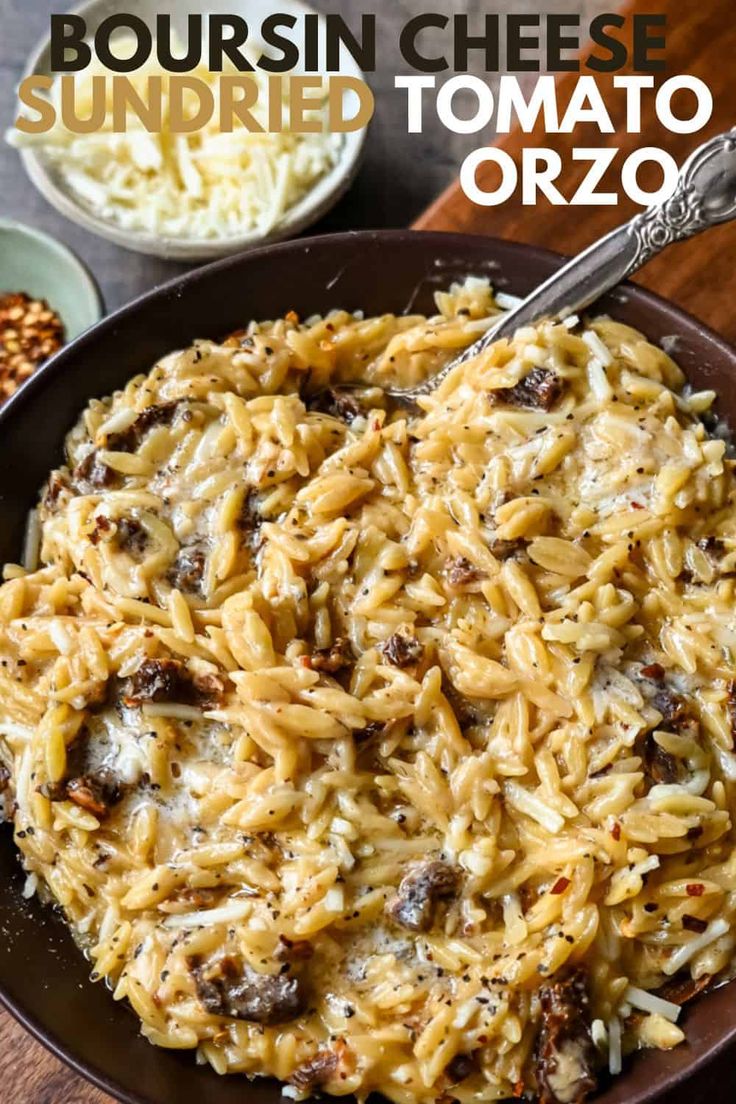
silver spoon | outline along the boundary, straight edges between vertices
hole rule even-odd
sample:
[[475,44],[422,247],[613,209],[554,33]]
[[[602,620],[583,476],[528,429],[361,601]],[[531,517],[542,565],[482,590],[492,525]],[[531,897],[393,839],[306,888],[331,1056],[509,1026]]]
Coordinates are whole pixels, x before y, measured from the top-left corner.
[[690,156],[681,169],[676,189],[671,198],[640,213],[567,263],[512,310],[504,315],[475,342],[433,376],[414,387],[404,389],[383,387],[386,396],[408,402],[434,391],[454,368],[477,356],[495,341],[512,335],[519,328],[544,318],[564,317],[584,310],[639,269],[668,246],[736,217],[736,132],[735,128],[703,144]]

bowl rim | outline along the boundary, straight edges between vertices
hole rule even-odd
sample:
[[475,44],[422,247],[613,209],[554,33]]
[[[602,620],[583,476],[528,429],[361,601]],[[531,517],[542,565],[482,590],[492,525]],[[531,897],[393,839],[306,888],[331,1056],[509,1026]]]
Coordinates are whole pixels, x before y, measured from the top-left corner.
[[25,237],[35,240],[51,253],[64,259],[64,261],[74,273],[79,285],[84,288],[90,308],[89,315],[91,320],[83,331],[64,346],[64,348],[76,341],[81,334],[102,320],[105,315],[104,299],[98,281],[87,264],[66,244],[48,232],[10,217],[0,216],[0,236],[5,231],[15,232]]
[[[534,262],[561,265],[567,258],[560,253],[533,245],[489,236],[449,232],[390,230],[351,231],[266,245],[238,256],[229,256],[192,270],[146,292],[103,318],[48,360],[11,398],[0,411],[0,440],[4,427],[21,407],[28,405],[51,378],[64,371],[67,361],[101,333],[114,330],[121,319],[135,313],[141,306],[175,293],[184,285],[195,285],[238,265],[245,254],[250,261],[257,261],[260,254],[281,254],[350,240],[357,246],[362,242],[397,247],[419,237],[446,250],[449,246],[462,258],[464,245],[482,242],[491,256],[495,248],[518,250]],[[152,1104],[152,1099],[118,1085],[99,1067],[81,1060],[58,1039],[55,1029],[44,1026],[37,1016],[25,1011],[22,1002],[7,995],[0,981],[0,1005],[40,1043],[65,1065],[122,1104]],[[677,318],[696,328],[705,340],[736,365],[736,348],[700,320],[670,301],[640,286],[626,281],[619,289],[630,298],[634,297],[643,305]],[[646,1088],[636,1096],[637,1104],[652,1104],[676,1086],[687,1082],[736,1040],[736,1017],[727,1029],[712,1042],[704,1045],[685,1070],[675,1070],[668,1084]],[[699,1000],[707,1000],[710,994],[704,994]]]
[[[115,327],[120,320],[135,312],[142,306],[159,298],[164,299],[186,285],[195,284],[238,265],[245,254],[256,262],[261,254],[277,255],[297,249],[306,250],[339,241],[384,243],[397,245],[420,236],[425,240],[434,240],[440,245],[457,247],[460,256],[464,243],[483,242],[488,248],[517,249],[525,252],[530,258],[542,263],[561,265],[570,259],[568,255],[536,245],[495,236],[455,232],[402,229],[352,230],[264,243],[258,247],[222,257],[191,269],[145,291],[99,319],[93,326],[65,345],[42,365],[10,398],[0,409],[0,431],[16,409],[30,400],[43,385],[46,378],[63,370],[66,359],[74,355],[83,344],[94,339],[100,330]],[[627,280],[616,289],[629,297],[633,295],[643,304],[679,317],[698,329],[702,336],[722,354],[736,363],[736,348],[707,324],[675,303],[640,285]],[[82,262],[75,258],[83,269]]]
[[[370,122],[358,131],[345,133],[337,161],[330,170],[318,179],[297,202],[287,209],[280,221],[265,233],[255,230],[225,238],[204,239],[195,237],[169,236],[142,230],[127,230],[86,209],[57,179],[56,174],[46,163],[42,153],[31,147],[19,149],[20,159],[28,178],[52,207],[75,224],[98,236],[128,250],[167,259],[203,263],[298,235],[328,213],[339,201],[355,181],[363,160]],[[21,80],[38,73],[42,56],[48,48],[50,37],[47,33],[32,48],[21,75]],[[85,15],[97,8],[102,0],[80,0],[69,9],[68,14]],[[324,15],[305,0],[288,0],[288,4],[306,14]],[[356,64],[351,74],[365,80],[365,75]]]

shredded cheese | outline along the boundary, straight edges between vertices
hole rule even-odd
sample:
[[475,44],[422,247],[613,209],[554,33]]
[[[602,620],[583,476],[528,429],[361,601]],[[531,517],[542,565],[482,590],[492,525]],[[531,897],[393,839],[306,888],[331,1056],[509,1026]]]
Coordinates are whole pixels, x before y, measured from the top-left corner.
[[681,1011],[681,1007],[675,1003],[664,999],[654,994],[634,986],[629,986],[624,995],[625,1000],[632,1006],[642,1011],[662,1016],[673,1023],[677,1021]]
[[622,1029],[621,1022],[618,1016],[614,1016],[608,1023],[609,1055],[609,1071],[612,1076],[616,1076],[622,1072]]
[[[14,129],[8,132],[7,141],[16,148],[38,147],[66,191],[93,214],[126,230],[179,239],[217,240],[254,232],[262,236],[273,230],[296,203],[337,164],[345,137],[327,132],[326,86],[305,115],[323,124],[319,133],[295,133],[286,127],[289,79],[282,80],[280,108],[285,129],[277,133],[268,132],[270,86],[267,73],[257,70],[249,75],[257,86],[257,100],[250,113],[266,130],[264,134],[251,131],[236,117],[232,133],[220,131],[219,76],[202,67],[190,74],[210,86],[217,107],[208,123],[190,135],[170,132],[170,74],[151,61],[129,77],[140,98],[147,101],[150,77],[160,78],[163,100],[161,133],[150,133],[128,108],[125,133],[113,133],[109,110],[103,128],[88,134],[75,134],[61,123],[59,76],[51,87],[50,98],[56,109],[56,121],[48,132],[31,136]],[[81,117],[91,114],[93,77],[113,77],[97,60],[75,79],[77,110]]]
[[728,921],[723,918],[718,918],[709,924],[706,931],[676,949],[662,968],[664,973],[670,976],[674,975],[701,951],[729,932],[730,928]]

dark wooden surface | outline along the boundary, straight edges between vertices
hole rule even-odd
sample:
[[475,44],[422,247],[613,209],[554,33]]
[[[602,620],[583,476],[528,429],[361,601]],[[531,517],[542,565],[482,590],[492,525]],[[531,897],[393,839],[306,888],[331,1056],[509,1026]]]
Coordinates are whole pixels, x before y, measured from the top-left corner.
[[[652,96],[646,97],[642,120],[642,134],[625,135],[625,100],[612,87],[610,78],[597,81],[617,128],[615,135],[602,135],[590,124],[584,124],[572,135],[545,135],[540,128],[527,136],[517,131],[497,143],[518,160],[523,147],[547,146],[559,151],[566,169],[561,190],[568,198],[574,193],[587,168],[569,158],[572,147],[615,145],[622,151],[600,190],[619,190],[620,165],[625,155],[637,148],[651,145],[667,149],[680,163],[705,138],[736,126],[736,88],[733,82],[736,53],[735,0],[634,0],[634,9],[645,12],[665,12],[668,16],[668,68],[663,78],[683,72],[699,77],[711,87],[715,103],[713,118],[707,130],[696,136],[670,134],[656,121]],[[479,208],[466,198],[456,183],[414,224],[420,228],[464,231],[498,236],[549,247],[573,255],[636,212],[637,208],[626,198],[616,207],[560,207],[541,199],[534,207],[524,207],[516,197],[498,208]],[[674,301],[736,343],[736,312],[733,305],[736,222],[668,250],[645,268],[636,280],[655,292]],[[479,171],[478,182],[491,190],[497,177],[493,168]],[[566,92],[575,76],[561,80],[560,103],[567,103]],[[657,176],[648,179],[642,171],[642,183],[656,188]]]
[[[381,71],[372,82],[377,93],[380,111],[371,132],[366,163],[353,190],[316,230],[405,225],[417,218],[419,227],[464,230],[523,240],[573,253],[634,210],[626,203],[615,209],[551,208],[544,203],[526,209],[512,201],[499,210],[483,211],[472,207],[455,188],[443,196],[424,217],[419,213],[455,175],[463,155],[482,142],[476,137],[450,136],[434,124],[421,136],[406,137],[402,100],[392,90],[394,73],[403,71],[396,46],[396,29],[419,10],[457,10],[461,4],[402,0],[323,0],[319,8],[344,12],[373,11],[379,13]],[[0,150],[0,212],[40,226],[72,245],[98,276],[110,309],[183,270],[182,266],[139,257],[93,237],[64,221],[28,186],[15,153],[5,147]],[[736,122],[736,92],[732,84],[736,42],[733,0],[668,0],[670,72],[691,72],[705,77],[714,91],[717,108],[712,130],[724,129]],[[648,269],[641,281],[679,302],[736,341],[736,313],[732,305],[736,227],[714,231],[706,239],[686,245]],[[8,1016],[0,1012],[0,1104],[111,1104],[110,1099],[67,1070]],[[33,0],[0,0],[0,126],[12,121],[12,91],[27,52],[46,27],[49,12],[63,10],[67,5]],[[731,1104],[736,1094],[736,1055],[727,1055],[668,1100],[668,1104]],[[588,14],[617,7],[614,0],[492,0],[463,0],[463,11],[579,11]],[[680,158],[692,147],[693,139],[664,136],[647,117],[643,136],[615,139],[623,146],[663,144]],[[517,156],[523,143],[557,146],[565,159],[571,139],[512,135],[501,143]],[[599,144],[603,139],[583,129],[574,136],[576,145]],[[571,165],[565,175],[565,191],[574,188],[581,172]],[[666,0],[641,0],[641,10],[660,11]]]

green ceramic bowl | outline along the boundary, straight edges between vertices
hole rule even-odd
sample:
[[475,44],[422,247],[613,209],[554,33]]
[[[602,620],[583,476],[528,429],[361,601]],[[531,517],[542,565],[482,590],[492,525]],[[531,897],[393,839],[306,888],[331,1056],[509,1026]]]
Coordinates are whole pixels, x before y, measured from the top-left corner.
[[51,308],[58,313],[64,325],[66,341],[70,341],[101,319],[104,313],[102,298],[96,283],[85,267],[66,246],[42,232],[14,221],[0,218],[0,295],[8,292],[23,291],[36,298],[45,299]]

